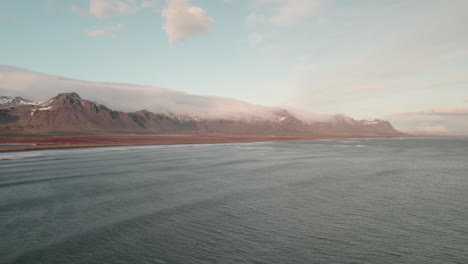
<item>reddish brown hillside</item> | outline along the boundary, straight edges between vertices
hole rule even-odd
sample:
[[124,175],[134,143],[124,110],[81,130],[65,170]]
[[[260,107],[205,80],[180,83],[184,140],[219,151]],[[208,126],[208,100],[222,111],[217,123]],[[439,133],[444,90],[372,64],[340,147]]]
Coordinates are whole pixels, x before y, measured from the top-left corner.
[[157,114],[144,110],[128,113],[112,110],[102,105],[83,99],[77,93],[62,93],[44,103],[32,104],[27,99],[17,100],[7,105],[0,106],[0,133],[43,133],[47,132],[64,133],[96,133],[100,132],[119,133],[214,133],[232,135],[265,135],[298,136],[399,136],[404,135],[393,128],[391,124],[385,121],[376,120],[372,121],[358,121],[345,116],[336,116],[328,122],[305,122],[298,119],[285,110],[279,110],[273,113],[274,118],[265,118],[255,117],[249,120],[215,119],[206,119],[189,115],[183,116],[171,114]]

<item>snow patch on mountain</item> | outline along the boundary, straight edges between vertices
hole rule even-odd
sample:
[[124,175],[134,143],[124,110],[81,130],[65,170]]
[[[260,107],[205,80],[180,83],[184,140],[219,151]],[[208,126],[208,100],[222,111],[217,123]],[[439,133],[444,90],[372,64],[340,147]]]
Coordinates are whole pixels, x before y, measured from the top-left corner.
[[37,105],[41,103],[32,101],[19,97],[1,96],[0,97],[0,106],[5,106],[24,105]]
[[366,125],[375,125],[380,124],[385,121],[375,119],[373,120],[360,120],[360,123]]
[[53,109],[52,108],[52,106],[48,106],[50,107],[44,107],[36,109],[39,111],[45,111]]

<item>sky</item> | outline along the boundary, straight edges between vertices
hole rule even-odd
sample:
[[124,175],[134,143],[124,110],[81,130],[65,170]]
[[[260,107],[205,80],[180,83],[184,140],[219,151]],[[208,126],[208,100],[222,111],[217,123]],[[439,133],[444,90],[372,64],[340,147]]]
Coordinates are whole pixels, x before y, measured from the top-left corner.
[[206,95],[226,97],[261,105],[297,108],[316,113],[344,113],[355,118],[377,118],[389,120],[397,127],[407,132],[451,134],[468,134],[468,15],[468,0],[401,0],[360,0],[352,1],[330,0],[66,0],[0,0],[0,64],[58,76],[94,82],[138,84],[156,89],[164,88],[195,95]]

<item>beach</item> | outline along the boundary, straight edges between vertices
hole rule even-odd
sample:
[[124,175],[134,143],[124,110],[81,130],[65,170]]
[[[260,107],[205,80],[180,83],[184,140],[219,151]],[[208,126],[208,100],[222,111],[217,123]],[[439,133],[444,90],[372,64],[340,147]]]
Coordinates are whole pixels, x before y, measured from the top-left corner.
[[361,138],[367,138],[360,136],[349,137],[341,136],[266,136],[244,135],[197,134],[152,135],[115,134],[109,135],[14,135],[0,136],[0,152],[11,151],[41,150],[46,149],[80,148],[89,147],[131,146],[156,145],[189,144],[226,143],[243,143],[254,142],[277,141],[298,141],[324,139],[338,139]]

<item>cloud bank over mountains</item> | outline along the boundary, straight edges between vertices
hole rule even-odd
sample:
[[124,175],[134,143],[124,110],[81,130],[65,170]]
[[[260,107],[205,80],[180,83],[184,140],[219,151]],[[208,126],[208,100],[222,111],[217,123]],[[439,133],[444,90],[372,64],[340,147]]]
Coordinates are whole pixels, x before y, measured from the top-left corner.
[[441,134],[449,134],[468,135],[468,107],[443,107],[439,108],[425,109],[417,111],[398,113],[387,118],[391,121],[397,123],[401,126],[406,128],[406,131],[419,134],[430,134],[434,135]]
[[407,112],[401,113],[398,115],[407,116],[427,115],[429,116],[468,116],[468,107],[453,107],[451,108],[438,108],[423,110],[418,111],[414,112]]
[[[333,121],[335,117],[347,118],[346,116],[333,113],[322,114],[302,110],[291,106],[281,107],[269,107],[248,103],[233,99],[223,97],[194,95],[168,89],[141,85],[96,82],[92,82],[33,72],[18,68],[0,65],[0,96],[18,96],[37,101],[44,101],[59,93],[68,92],[76,92],[84,97],[117,110],[128,111],[135,111],[145,109],[157,113],[169,113],[198,116],[202,118],[213,119],[225,119],[249,121],[260,119],[274,120],[278,117],[277,113],[285,109],[296,118],[305,122],[326,122]],[[392,122],[396,128],[408,133],[427,134],[468,134],[468,108],[436,108],[434,109],[403,113],[399,113],[382,118]]]
[[193,95],[168,89],[139,85],[110,83],[90,82],[33,72],[8,66],[0,66],[0,95],[13,96],[20,96],[31,100],[44,101],[51,97],[63,92],[76,92],[85,98],[90,99],[114,109],[125,111],[134,111],[145,109],[157,113],[191,114],[206,118],[223,118],[248,120],[254,118],[263,118],[270,119],[275,118],[273,112],[280,109],[251,104],[236,100],[222,97]]
[[468,107],[443,107],[441,108],[426,109],[410,112],[397,113],[393,115],[384,118],[388,120],[402,128],[405,132],[417,134],[426,134],[435,135],[439,134],[446,135],[452,134],[453,135],[468,135]]

